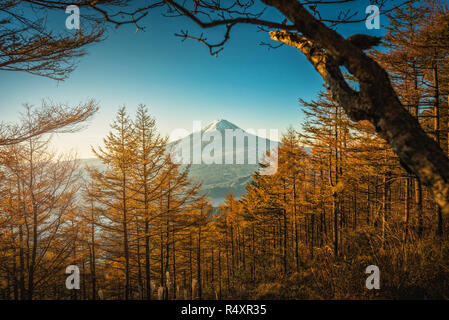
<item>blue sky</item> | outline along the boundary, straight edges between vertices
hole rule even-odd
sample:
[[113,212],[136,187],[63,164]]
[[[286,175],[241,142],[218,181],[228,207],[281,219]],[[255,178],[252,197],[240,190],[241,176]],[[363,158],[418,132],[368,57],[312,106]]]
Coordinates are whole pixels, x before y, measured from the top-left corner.
[[[154,117],[162,134],[168,135],[176,128],[192,129],[192,121],[201,119],[203,126],[216,119],[226,119],[243,128],[284,130],[291,125],[297,129],[302,119],[298,98],[313,99],[322,87],[323,81],[302,55],[294,49],[286,46],[272,51],[258,44],[262,41],[269,41],[268,35],[250,26],[237,26],[231,35],[231,40],[217,58],[209,55],[207,47],[193,41],[182,42],[172,35],[185,27],[199,30],[185,19],[166,19],[157,14],[150,14],[145,20],[146,30],[135,33],[135,27],[121,27],[110,31],[107,40],[89,47],[88,54],[80,59],[77,68],[64,83],[19,72],[0,72],[0,109],[3,121],[15,121],[25,102],[36,105],[43,99],[51,99],[56,102],[75,104],[93,98],[99,102],[100,111],[89,124],[88,128],[79,133],[59,135],[54,138],[54,147],[61,151],[75,150],[81,158],[92,157],[89,146],[98,146],[106,135],[119,107],[125,105],[132,116],[139,103],[146,104]],[[366,30],[364,22],[338,29],[346,36],[355,33],[380,34],[383,30]],[[54,28],[64,28],[67,15],[61,12],[60,16],[53,19]],[[363,12],[367,2],[359,0],[358,9]],[[381,16],[381,23],[386,23],[386,18]],[[220,35],[221,29],[213,32]]]

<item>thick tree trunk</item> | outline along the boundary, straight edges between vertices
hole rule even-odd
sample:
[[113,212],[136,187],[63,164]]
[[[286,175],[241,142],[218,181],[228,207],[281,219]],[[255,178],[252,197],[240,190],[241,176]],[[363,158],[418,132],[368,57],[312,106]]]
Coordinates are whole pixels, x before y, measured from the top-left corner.
[[312,213],[311,218],[311,241],[310,246],[311,256],[312,260],[314,256],[314,240],[315,218],[315,214]]
[[284,208],[282,209],[283,219],[283,251],[282,255],[283,259],[283,271],[285,275],[287,272],[287,214],[285,206],[286,202],[286,188],[285,181],[283,181],[283,194]]
[[[296,271],[299,272],[300,265],[299,262],[299,245],[298,232],[297,213],[297,209],[296,188],[296,181],[294,176],[293,178],[293,215],[294,223],[295,241],[295,253]],[[254,226],[253,228],[253,239],[254,237]]]
[[172,230],[172,247],[173,251],[172,260],[173,264],[172,268],[173,272],[173,283],[172,287],[173,287],[172,291],[173,299],[176,299],[177,297],[177,292],[176,271],[176,259],[175,240],[175,228],[173,225]]
[[221,248],[219,245],[218,254],[218,272],[219,290],[219,300],[222,300],[222,273],[221,256]]
[[333,225],[334,241],[334,254],[336,258],[338,255],[339,242],[338,241],[338,214],[337,195],[335,191],[333,194],[333,200],[332,202],[334,226]]
[[[126,196],[126,192],[124,188],[123,195],[123,223],[122,221],[123,227],[123,238],[125,265],[125,300],[128,300],[130,295],[130,280],[129,259],[129,253],[128,238],[127,213]],[[126,185],[126,181],[124,178],[124,185]]]
[[[335,100],[343,107],[350,118],[355,121],[368,120],[373,124],[381,137],[388,141],[390,145],[408,171],[414,172],[419,178],[422,183],[430,188],[436,201],[444,214],[449,214],[449,162],[447,157],[436,142],[424,132],[417,121],[402,105],[392,87],[387,72],[355,45],[316,19],[296,0],[261,0],[265,3],[276,8],[290,20],[301,34],[282,31],[274,31],[270,32],[272,39],[283,42],[299,49],[314,66],[329,86]],[[353,90],[346,82],[339,67],[344,66],[359,82],[360,92]]]
[[37,219],[37,210],[35,205],[33,203],[33,220],[32,235],[33,233],[32,240],[33,238],[32,246],[31,259],[29,268],[28,281],[28,300],[32,300],[33,299],[34,289],[34,274],[36,265],[37,245],[38,240],[37,229],[38,220]]
[[141,260],[140,239],[140,233],[139,222],[137,218],[136,220],[136,250],[137,250],[136,254],[136,258],[138,270],[137,278],[138,286],[138,290],[139,298],[137,299],[142,300],[143,298],[143,282],[142,271]]
[[[434,126],[435,136],[436,140],[443,151],[447,156],[447,146],[445,152],[444,149],[442,138],[444,139],[440,126],[442,122],[441,120],[440,99],[439,78],[439,74],[438,65],[435,61],[432,68],[433,72],[434,102]],[[441,209],[438,205],[437,210],[437,216],[438,220],[437,229],[437,235],[442,237],[443,231],[443,218]]]
[[23,232],[22,225],[20,225],[19,228],[19,239],[20,243],[19,256],[19,282],[20,296],[20,300],[25,300],[25,278],[24,273],[25,265],[24,260],[23,239]]
[[189,233],[189,273],[190,294],[190,298],[193,299],[193,289],[192,285],[193,277],[193,264],[192,259],[193,261],[192,252],[193,248],[192,233]]
[[417,207],[418,215],[418,226],[417,231],[418,237],[422,238],[423,232],[423,192],[421,183],[419,179],[417,179],[417,184],[416,197],[418,208]]
[[201,280],[202,282],[201,275],[201,227],[199,227],[198,232],[197,251],[197,278],[198,284],[197,282],[198,288],[198,299],[201,300],[202,298],[202,285]]
[[[144,228],[145,236],[145,274],[146,292],[146,296],[147,300],[151,300],[151,282],[150,267],[151,269],[150,262],[150,254],[149,233],[149,226],[148,219],[149,218],[145,217],[145,230]],[[148,213],[147,207],[145,211],[147,215],[147,211]]]
[[385,236],[386,222],[386,218],[388,215],[388,185],[388,181],[387,172],[384,173],[383,182],[383,199],[382,203],[383,209],[382,207],[381,226],[381,231],[382,247],[384,246]]
[[406,180],[406,184],[405,189],[406,187],[405,194],[405,209],[404,226],[405,224],[404,231],[404,244],[407,244],[408,238],[409,225],[410,213],[410,200],[411,178],[407,176]]
[[95,218],[93,205],[92,204],[91,211],[91,218],[92,222],[91,229],[91,240],[92,244],[91,255],[91,259],[90,268],[91,272],[92,292],[92,300],[96,300],[96,260],[95,239]]

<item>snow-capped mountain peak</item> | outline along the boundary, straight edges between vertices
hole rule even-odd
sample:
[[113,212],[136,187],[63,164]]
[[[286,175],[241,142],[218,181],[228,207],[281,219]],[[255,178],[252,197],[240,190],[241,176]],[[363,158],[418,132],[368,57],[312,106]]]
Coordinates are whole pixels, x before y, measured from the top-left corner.
[[224,119],[219,119],[221,120],[215,120],[211,123],[204,127],[203,127],[201,131],[204,132],[219,131],[223,131],[227,129],[231,129],[233,130],[240,129],[239,127],[232,123]]

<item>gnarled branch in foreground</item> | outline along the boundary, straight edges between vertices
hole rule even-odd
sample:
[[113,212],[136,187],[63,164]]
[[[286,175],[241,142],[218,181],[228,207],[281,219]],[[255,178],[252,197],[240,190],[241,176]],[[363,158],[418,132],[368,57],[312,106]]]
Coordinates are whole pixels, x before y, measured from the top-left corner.
[[[340,37],[341,45],[346,46],[345,51],[347,55],[344,59],[339,55],[334,55],[327,50],[301,35],[285,31],[274,31],[270,33],[272,39],[294,47],[301,51],[320,74],[329,87],[335,100],[343,107],[350,118],[355,121],[368,120],[375,125],[377,131],[381,137],[387,140],[392,148],[406,167],[417,175],[422,183],[430,187],[434,195],[436,202],[441,206],[443,213],[449,213],[449,164],[448,160],[437,143],[424,132],[415,118],[406,111],[399,101],[392,88],[387,74],[377,63],[368,57],[358,48],[349,41]],[[359,79],[360,91],[356,91],[347,84],[340,69],[341,64],[345,66]]]

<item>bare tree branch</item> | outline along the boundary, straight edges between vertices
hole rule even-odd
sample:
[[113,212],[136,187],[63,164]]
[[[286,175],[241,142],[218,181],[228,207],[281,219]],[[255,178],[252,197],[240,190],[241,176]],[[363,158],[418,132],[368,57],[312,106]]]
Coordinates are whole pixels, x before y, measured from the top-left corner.
[[32,126],[9,124],[0,124],[0,146],[5,146],[17,144],[30,138],[42,135],[48,133],[66,133],[80,131],[83,127],[83,123],[91,118],[99,110],[96,102],[92,100],[86,103],[71,107],[63,104],[52,104],[43,100],[42,106],[38,109],[31,108]]

